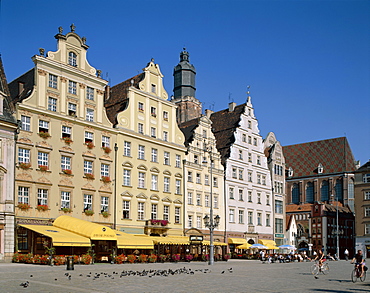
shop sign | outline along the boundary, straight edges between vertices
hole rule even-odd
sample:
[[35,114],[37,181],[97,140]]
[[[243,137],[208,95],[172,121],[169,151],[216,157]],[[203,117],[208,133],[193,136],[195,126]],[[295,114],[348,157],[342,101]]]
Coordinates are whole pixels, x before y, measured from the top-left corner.
[[202,242],[203,240],[203,236],[199,235],[191,235],[189,236],[189,240],[191,243],[198,242]]
[[284,238],[284,234],[277,233],[276,235],[275,233],[275,238]]

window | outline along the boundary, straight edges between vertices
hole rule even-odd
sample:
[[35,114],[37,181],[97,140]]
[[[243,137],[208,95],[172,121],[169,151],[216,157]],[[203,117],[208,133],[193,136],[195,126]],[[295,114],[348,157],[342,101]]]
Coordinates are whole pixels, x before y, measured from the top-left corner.
[[138,102],[138,109],[140,112],[144,112],[144,104],[142,102]]
[[131,155],[131,143],[127,141],[125,141],[124,144],[124,154],[122,155],[130,157]]
[[107,164],[102,163],[101,166],[101,177],[109,177],[110,175],[109,169],[109,165]]
[[181,166],[181,156],[176,154],[176,158],[175,165],[176,168],[180,168]]
[[239,189],[239,201],[243,201],[244,200],[243,197],[243,189]]
[[275,233],[283,233],[283,219],[277,219],[279,218],[275,219]]
[[110,147],[110,137],[108,137],[103,135],[102,138],[102,147]]
[[76,104],[72,103],[68,103],[68,115],[71,116],[76,116],[76,108],[77,108]]
[[77,66],[77,55],[73,52],[69,52],[68,57],[68,64],[75,67]]
[[90,194],[84,194],[84,211],[89,210],[91,211],[92,209],[92,195]]
[[213,177],[213,187],[218,187],[218,182],[217,177]]
[[193,216],[192,215],[188,215],[188,227],[192,227],[193,223]]
[[243,160],[243,151],[241,150],[239,150],[239,160]]
[[253,145],[256,146],[257,146],[257,139],[255,138],[253,138]]
[[57,99],[55,98],[49,97],[48,100],[48,110],[55,112],[57,111]]
[[139,172],[138,177],[138,188],[145,188],[145,173],[141,172]]
[[248,191],[248,202],[252,202],[252,191]]
[[158,175],[152,174],[152,180],[151,189],[154,190],[158,190]]
[[156,85],[155,84],[151,84],[151,91],[152,93],[156,93]]
[[239,170],[238,174],[239,172],[239,180],[243,180],[243,169],[239,169],[238,172]]
[[48,133],[49,131],[49,122],[43,120],[39,120],[39,132]]
[[165,220],[169,221],[169,208],[171,208],[167,205],[164,205],[163,208],[163,220]]
[[235,178],[236,180],[237,176],[237,168],[233,167],[232,170],[232,178]]
[[29,203],[29,187],[18,186],[18,203],[30,204]]
[[152,204],[151,207],[151,219],[157,219],[157,217],[158,205],[156,204]]
[[167,111],[163,111],[163,120],[168,121],[168,112]]
[[155,127],[151,127],[151,137],[156,138],[156,128]]
[[142,123],[138,123],[138,133],[143,134],[144,134],[144,127]]
[[206,194],[205,197],[205,207],[209,207],[209,195]]
[[38,205],[46,205],[47,207],[48,203],[48,190],[46,189],[38,189],[37,204]]
[[64,170],[71,170],[71,157],[65,156],[62,155],[61,158],[61,168],[62,172]]
[[30,151],[29,149],[19,148],[18,151],[18,163],[29,163],[30,161]]
[[158,150],[153,148],[152,147],[151,154],[151,161],[154,162],[158,162]]
[[109,197],[103,196],[101,196],[101,212],[108,212],[109,210]]
[[229,221],[230,223],[234,223],[235,221],[235,210],[233,209],[229,209]]
[[175,183],[175,187],[176,187],[175,193],[179,195],[181,194],[181,181],[182,180],[176,179]]
[[366,200],[370,200],[370,191],[365,191],[365,195],[364,199]]
[[313,182],[308,182],[306,186],[306,202],[309,203],[314,203],[314,186]]
[[365,224],[365,234],[370,234],[370,224]]
[[139,145],[138,148],[138,159],[144,160],[145,158],[145,146],[141,145]]
[[370,183],[370,173],[368,174],[364,174],[363,177],[363,182],[366,183]]
[[205,175],[205,185],[207,185],[208,187],[209,183],[209,175],[207,175],[209,174]]
[[214,208],[217,209],[218,209],[218,196],[214,196]]
[[248,211],[248,223],[249,225],[253,225],[253,212],[252,211]]
[[94,100],[94,89],[90,87],[87,86],[86,91],[86,99],[90,100]]
[[180,223],[181,213],[180,207],[175,207],[175,223]]
[[75,95],[77,94],[77,83],[73,81],[69,81],[68,92],[69,93]]
[[85,143],[93,142],[94,136],[94,134],[90,132],[87,132],[86,130],[85,135]]
[[365,217],[370,217],[370,207],[365,207]]
[[93,172],[93,163],[92,161],[84,160],[84,174],[92,174]]
[[123,203],[123,219],[129,219],[130,217],[130,201],[128,201],[124,200]]
[[261,165],[261,160],[260,156],[257,156],[257,165]]
[[198,155],[194,155],[194,162],[195,164],[199,164],[199,160]]
[[164,192],[170,192],[170,178],[168,177],[164,177]]
[[163,131],[163,139],[164,141],[168,141],[168,132],[167,131]]
[[252,182],[252,172],[248,172],[248,182]]
[[248,153],[248,162],[252,162],[252,154],[250,153]]
[[94,109],[86,108],[86,121],[88,121],[93,122],[94,120]]
[[151,115],[152,117],[156,117],[157,116],[156,113],[156,108],[155,107],[151,107]]
[[21,115],[21,130],[28,131],[30,131],[31,130],[30,123],[31,118],[27,116]]
[[251,129],[252,127],[252,122],[250,121],[248,121],[248,128]]
[[138,220],[144,220],[145,212],[144,207],[145,209],[145,203],[143,202],[138,202]]
[[50,74],[49,75],[49,87],[52,88],[57,89],[57,85],[58,77],[56,75]]
[[170,153],[165,151],[164,154],[164,165],[170,165]]
[[201,216],[197,216],[197,228],[202,228],[202,225]]
[[261,175],[259,174],[257,174],[257,184],[261,184]]
[[49,166],[48,163],[49,153],[42,152],[38,152],[38,164],[39,168],[41,166]]
[[201,206],[202,205],[201,202],[201,194],[199,193],[197,193],[196,200],[196,204],[197,206]]
[[65,191],[61,191],[61,208],[66,208],[70,209],[71,208],[70,199],[70,192]]
[[193,174],[192,176],[193,173],[190,171],[188,171],[187,181],[189,182],[193,182],[193,176],[192,178]]
[[270,195],[267,194],[266,197],[266,205],[270,205]]
[[193,205],[193,193],[192,192],[188,192],[188,205]]
[[266,185],[266,177],[264,174],[262,177],[262,185]]
[[257,225],[261,226],[262,224],[262,213],[257,213]]
[[239,222],[239,224],[244,224],[244,210],[239,210],[238,218]]
[[252,140],[251,136],[248,136],[248,143],[251,144],[252,144]]
[[[296,183],[294,183],[292,189],[292,202],[298,204],[299,204],[300,200],[300,197],[299,192],[300,194],[299,185]],[[328,181],[323,181],[323,183],[326,182]]]
[[201,184],[201,174],[200,173],[196,173],[196,182],[197,184]]
[[242,134],[242,142],[246,142],[246,134]]
[[67,126],[62,125],[62,138],[71,138],[71,134],[72,128]]
[[234,188],[233,187],[229,187],[229,197],[230,199],[234,199]]
[[259,193],[257,193],[257,203],[260,204],[261,204],[261,194]]
[[132,171],[125,169],[123,171],[123,185],[126,186],[131,186],[131,172]]

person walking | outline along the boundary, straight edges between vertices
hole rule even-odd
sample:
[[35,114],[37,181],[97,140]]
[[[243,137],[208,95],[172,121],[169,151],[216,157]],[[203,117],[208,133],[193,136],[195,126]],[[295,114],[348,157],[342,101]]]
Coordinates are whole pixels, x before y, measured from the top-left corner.
[[345,249],[344,253],[346,261],[348,261],[349,257],[349,253],[348,249]]

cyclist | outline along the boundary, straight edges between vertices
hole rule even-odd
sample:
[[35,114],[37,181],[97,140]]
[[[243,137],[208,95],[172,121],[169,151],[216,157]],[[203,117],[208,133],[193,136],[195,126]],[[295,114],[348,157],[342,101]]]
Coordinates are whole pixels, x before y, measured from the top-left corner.
[[365,260],[364,259],[362,252],[362,250],[358,250],[358,252],[354,257],[351,263],[354,263],[355,261],[355,266],[360,268],[360,276],[362,277],[364,273]]
[[318,250],[318,252],[316,258],[313,260],[318,260],[319,264],[319,268],[321,272],[321,269],[323,262],[327,261],[326,260],[325,256],[322,251],[323,250]]

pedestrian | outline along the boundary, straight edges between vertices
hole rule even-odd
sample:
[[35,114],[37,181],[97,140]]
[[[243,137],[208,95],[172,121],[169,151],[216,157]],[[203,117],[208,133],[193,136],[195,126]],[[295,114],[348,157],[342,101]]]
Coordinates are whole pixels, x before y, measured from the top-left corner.
[[346,261],[348,261],[349,255],[349,253],[348,249],[345,249],[344,253]]

